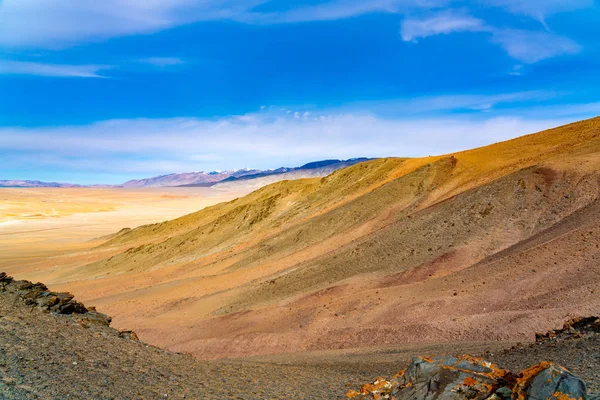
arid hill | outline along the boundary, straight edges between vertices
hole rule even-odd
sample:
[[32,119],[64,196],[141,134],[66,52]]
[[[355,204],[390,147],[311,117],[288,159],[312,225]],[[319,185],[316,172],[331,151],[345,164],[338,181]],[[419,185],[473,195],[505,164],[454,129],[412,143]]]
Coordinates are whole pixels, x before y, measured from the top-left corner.
[[[175,220],[123,231],[89,253],[62,256],[30,272],[24,277],[48,282],[53,288],[71,291],[84,301],[113,316],[116,328],[136,330],[142,340],[176,351],[189,352],[202,359],[415,343],[462,341],[533,341],[535,332],[557,327],[571,316],[599,314],[600,273],[600,117],[481,148],[448,155],[414,159],[381,159],[358,164],[322,178],[284,181],[269,185],[234,201],[213,206]],[[18,265],[9,273],[18,274]]]

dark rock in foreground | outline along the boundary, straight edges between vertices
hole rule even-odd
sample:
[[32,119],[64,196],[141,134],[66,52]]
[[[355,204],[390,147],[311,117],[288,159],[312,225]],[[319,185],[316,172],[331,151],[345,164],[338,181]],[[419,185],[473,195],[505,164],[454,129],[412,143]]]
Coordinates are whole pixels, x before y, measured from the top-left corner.
[[380,378],[372,384],[363,385],[360,391],[350,390],[345,397],[353,399],[438,400],[587,400],[585,383],[565,369],[552,363],[544,362],[527,369],[516,376],[510,371],[501,369],[488,361],[464,355],[460,357],[415,358],[407,369],[400,371],[390,382]]
[[[399,372],[390,382],[380,378],[373,384],[363,385],[360,391],[350,390],[345,397],[356,399],[436,400],[586,400],[588,397],[585,382],[566,369],[554,363],[544,361],[525,369],[517,375],[508,370],[501,369],[484,359],[467,356],[453,357],[415,358],[407,369]],[[568,343],[586,339],[595,340],[600,332],[600,317],[576,317],[566,322],[562,329],[551,330],[545,334],[537,333],[535,344],[514,346],[511,351],[536,348],[540,346],[549,346],[553,348],[562,343]]]
[[572,399],[586,399],[586,388],[583,381],[565,369],[552,363],[544,362],[529,368],[520,373],[513,391],[513,398],[519,400],[530,399],[534,400],[539,399],[565,400]]

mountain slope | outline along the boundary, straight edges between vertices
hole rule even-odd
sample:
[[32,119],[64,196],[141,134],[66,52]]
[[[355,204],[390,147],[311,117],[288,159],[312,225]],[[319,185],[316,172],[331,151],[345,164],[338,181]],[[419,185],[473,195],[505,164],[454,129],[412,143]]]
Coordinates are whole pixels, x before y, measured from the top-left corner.
[[137,180],[131,180],[122,184],[123,187],[128,188],[153,187],[184,186],[209,186],[226,179],[235,176],[242,176],[245,174],[254,174],[260,172],[259,170],[249,170],[245,169],[243,170],[219,172],[221,171],[205,172],[175,173]]
[[282,168],[257,174],[247,175],[240,177],[230,177],[212,186],[217,189],[234,190],[238,189],[249,190],[256,190],[267,185],[285,180],[293,180],[319,177],[324,177],[336,171],[362,162],[369,161],[367,158],[357,158],[343,161],[339,160],[327,160],[309,163],[297,168]]
[[600,193],[600,117],[485,147],[448,155],[415,159],[378,159],[340,170],[326,177],[279,182],[228,203],[220,204],[175,220],[122,232],[91,254],[92,262],[86,265],[70,262],[48,277],[55,285],[73,291],[114,316],[116,326],[133,328],[145,339],[169,348],[209,358],[415,342],[463,340],[525,340],[574,314],[595,314],[600,302],[592,287],[600,284],[598,200]]

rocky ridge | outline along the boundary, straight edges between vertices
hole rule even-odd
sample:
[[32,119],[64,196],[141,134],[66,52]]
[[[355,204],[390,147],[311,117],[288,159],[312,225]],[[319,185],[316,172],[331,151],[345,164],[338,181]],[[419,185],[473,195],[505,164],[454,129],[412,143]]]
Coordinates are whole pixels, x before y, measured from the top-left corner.
[[[81,303],[75,300],[73,294],[66,292],[53,292],[49,290],[47,286],[42,283],[35,283],[25,280],[15,280],[4,272],[0,272],[0,292],[11,295],[23,301],[25,305],[36,307],[42,310],[59,316],[70,317],[86,328],[96,325],[98,326],[109,327],[112,320],[109,316],[97,311],[94,307],[86,307]],[[116,331],[120,337],[138,340],[137,335],[131,331]]]
[[543,343],[554,342],[563,340],[576,339],[597,334],[600,333],[600,317],[576,317],[566,322],[562,329],[551,330],[546,333],[536,333],[536,343]]

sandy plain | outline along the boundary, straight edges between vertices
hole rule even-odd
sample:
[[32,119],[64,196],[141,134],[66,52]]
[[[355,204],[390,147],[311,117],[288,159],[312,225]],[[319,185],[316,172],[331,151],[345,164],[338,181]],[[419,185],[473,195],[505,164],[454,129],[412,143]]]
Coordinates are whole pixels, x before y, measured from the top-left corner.
[[90,250],[106,240],[105,236],[113,234],[124,228],[131,228],[172,219],[224,201],[228,201],[248,193],[252,189],[236,188],[173,188],[130,189],[118,188],[0,188],[0,269],[5,268],[14,269],[17,264],[20,270],[35,268],[46,260],[62,254]]

